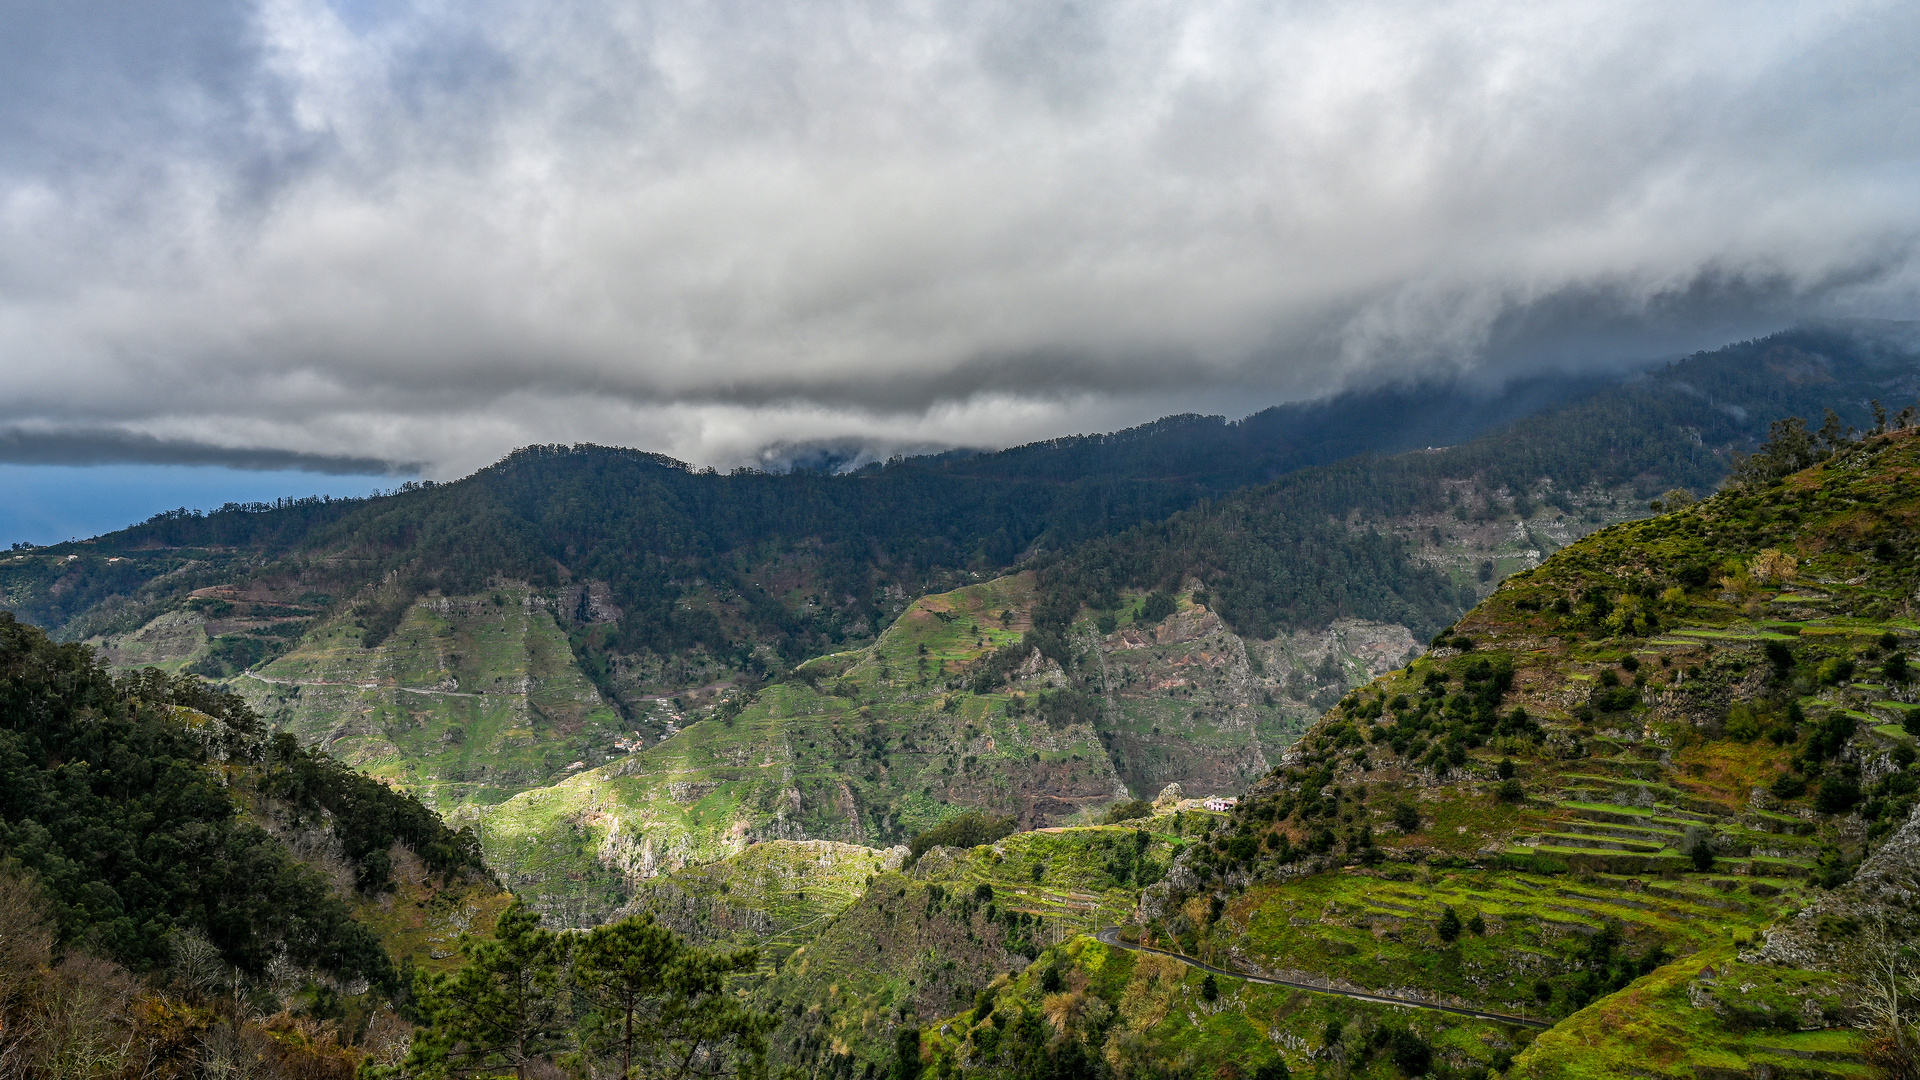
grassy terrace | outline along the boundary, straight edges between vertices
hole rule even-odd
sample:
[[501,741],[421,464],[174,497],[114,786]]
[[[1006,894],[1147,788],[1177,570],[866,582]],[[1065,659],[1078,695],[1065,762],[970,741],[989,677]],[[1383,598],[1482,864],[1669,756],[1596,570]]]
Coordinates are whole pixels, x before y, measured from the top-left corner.
[[[923,1037],[923,1052],[937,1067],[993,1075],[1012,1043],[1031,1030],[1045,1038],[1064,1027],[1069,1035],[1089,1017],[1111,1019],[1107,1045],[1123,1047],[1135,1068],[1178,1066],[1203,1076],[1244,1075],[1268,1056],[1285,1059],[1295,1076],[1311,1076],[1337,1039],[1344,1057],[1361,1067],[1345,1075],[1386,1078],[1404,1076],[1388,1059],[1366,1060],[1367,1037],[1375,1030],[1413,1034],[1448,1061],[1483,1069],[1503,1065],[1534,1036],[1525,1028],[1362,1002],[1342,997],[1207,975],[1173,959],[1111,948],[1084,936],[1049,951],[1025,968],[996,980],[992,987],[993,1014],[983,1018],[977,1010],[950,1012],[930,1024]],[[1048,970],[1064,973],[1056,990],[1049,990]],[[1055,1041],[1049,1049],[1057,1056],[1064,1047]]]
[[632,907],[650,910],[675,929],[697,941],[761,946],[769,965],[809,939],[823,923],[858,901],[877,876],[897,868],[904,853],[822,840],[768,840],[719,861],[689,867],[652,882],[635,896]]
[[1754,1016],[1764,1011],[1796,1012],[1809,1000],[1834,1008],[1851,991],[1835,976],[1787,971],[1739,963],[1734,946],[1721,943],[1704,949],[1639,980],[1622,992],[1593,1005],[1540,1036],[1524,1060],[1524,1075],[1570,1080],[1598,1080],[1626,1075],[1681,1078],[1751,1076],[1766,1068],[1773,1076],[1867,1080],[1882,1074],[1865,1063],[1863,1033],[1856,1030],[1732,1030],[1722,1016],[1728,1005]]
[[1004,907],[1038,917],[1066,932],[1095,929],[1131,917],[1140,888],[1157,880],[1175,855],[1190,841],[1182,837],[1199,829],[1214,816],[1203,812],[1161,813],[1150,818],[1109,826],[1092,826],[1014,834],[995,844],[956,855],[936,871],[939,878],[967,891],[990,885]]
[[[1275,974],[1294,972],[1358,987],[1528,1015],[1566,1016],[1582,1001],[1579,969],[1604,931],[1620,937],[1609,947],[1635,958],[1689,952],[1762,929],[1772,917],[1772,905],[1736,887],[1748,881],[1692,877],[1651,879],[1614,874],[1542,875],[1509,871],[1465,870],[1325,873],[1294,883],[1256,887],[1228,906],[1228,915],[1245,936],[1229,952],[1237,963]],[[1450,943],[1438,934],[1443,911],[1450,905],[1468,928]],[[1471,930],[1477,916],[1483,929]]]
[[[1920,794],[1910,705],[1915,688],[1914,555],[1904,547],[1920,525],[1920,440],[1908,433],[1864,448],[1852,464],[1809,470],[1774,488],[1726,494],[1682,512],[1604,530],[1512,580],[1440,638],[1436,652],[1347,696],[1187,859],[1194,882],[1155,910],[1146,934],[1181,951],[1267,971],[1447,1003],[1564,1018],[1514,1065],[1515,1076],[1735,1076],[1763,1063],[1777,1075],[1865,1076],[1858,1032],[1816,1029],[1853,994],[1838,975],[1739,961],[1771,927],[1829,895],[1877,840],[1906,820]],[[1483,1061],[1462,1050],[1449,1067]]]
[[1131,913],[1141,883],[1156,880],[1186,841],[1178,834],[1209,815],[1187,813],[1116,825],[1017,833],[993,844],[967,850],[933,849],[910,869],[876,875],[862,898],[819,926],[803,947],[773,950],[776,963],[758,994],[765,1000],[782,1002],[794,1027],[825,1026],[824,1038],[868,1055],[885,1057],[901,1010],[923,1017],[946,1015],[970,1002],[978,990],[999,973],[1022,970],[1041,953]]

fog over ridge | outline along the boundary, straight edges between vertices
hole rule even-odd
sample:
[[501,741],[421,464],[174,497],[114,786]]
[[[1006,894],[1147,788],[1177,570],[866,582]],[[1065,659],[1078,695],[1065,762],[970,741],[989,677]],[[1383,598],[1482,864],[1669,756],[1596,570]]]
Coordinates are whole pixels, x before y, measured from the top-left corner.
[[1907,5],[1360,3],[1338,6],[1236,2],[590,2],[561,7],[350,0],[179,0],[149,5],[10,5],[0,70],[0,427],[122,446],[187,445],[326,461],[424,462],[427,475],[456,476],[529,442],[638,445],[702,464],[751,464],[770,445],[1000,446],[1191,410],[1242,415],[1272,402],[1410,378],[1580,370],[1706,348],[1812,316],[1912,317],[1920,220],[1920,14]]

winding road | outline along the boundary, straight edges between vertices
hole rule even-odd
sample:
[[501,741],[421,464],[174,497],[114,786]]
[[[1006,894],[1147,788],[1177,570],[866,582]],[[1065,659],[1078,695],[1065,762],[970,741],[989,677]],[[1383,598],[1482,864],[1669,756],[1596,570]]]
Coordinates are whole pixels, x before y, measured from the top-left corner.
[[1118,938],[1118,927],[1110,927],[1096,932],[1096,939],[1104,944],[1130,951],[1153,953],[1171,958],[1203,971],[1260,984],[1279,986],[1345,997],[1379,1004],[1428,1010],[1544,1030],[1552,1026],[1549,1022],[1513,1015],[1440,1005],[1418,1000],[1357,991],[1344,990],[1324,985],[1258,976],[1214,966],[1176,952],[1125,942]]

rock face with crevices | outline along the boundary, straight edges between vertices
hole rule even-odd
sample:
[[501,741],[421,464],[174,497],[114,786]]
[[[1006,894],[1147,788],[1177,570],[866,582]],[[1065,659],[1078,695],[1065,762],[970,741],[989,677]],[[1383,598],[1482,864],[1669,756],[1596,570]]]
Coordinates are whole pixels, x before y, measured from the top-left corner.
[[1405,626],[1342,618],[1317,631],[1284,632],[1267,642],[1235,635],[1216,613],[1203,606],[1183,603],[1181,609],[1155,626],[1135,624],[1099,638],[1082,666],[1105,699],[1101,735],[1130,791],[1145,798],[1173,781],[1195,794],[1231,794],[1267,771],[1312,719],[1354,685],[1398,667],[1424,650]]
[[1844,887],[1823,893],[1801,912],[1767,929],[1762,946],[1740,958],[1750,962],[1844,973],[1858,969],[1858,953],[1864,932],[1876,931],[1897,942],[1920,942],[1920,807],[1904,824],[1868,856]]

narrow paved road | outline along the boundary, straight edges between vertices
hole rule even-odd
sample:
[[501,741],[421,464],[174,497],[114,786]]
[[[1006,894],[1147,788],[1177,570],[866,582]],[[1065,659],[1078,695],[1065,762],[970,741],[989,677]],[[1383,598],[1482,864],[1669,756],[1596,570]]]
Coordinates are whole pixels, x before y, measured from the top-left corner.
[[492,694],[424,689],[375,683],[342,682],[318,680],[296,680],[269,678],[247,670],[242,673],[245,677],[271,685],[318,686],[342,686],[365,690],[370,689],[386,689],[426,696],[441,696],[465,698],[482,698],[486,696],[505,697],[518,697],[527,695],[518,692],[496,693]]
[[1519,1016],[1439,1005],[1423,1001],[1335,988],[1329,986],[1258,976],[1214,966],[1184,955],[1166,950],[1125,942],[1119,939],[1117,927],[1099,930],[1095,937],[1104,944],[1131,951],[1152,953],[1168,957],[1204,971],[1260,984],[1281,986],[1393,1006],[1415,1008],[1540,1029],[1552,1027],[1551,1023]]

